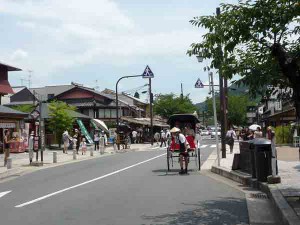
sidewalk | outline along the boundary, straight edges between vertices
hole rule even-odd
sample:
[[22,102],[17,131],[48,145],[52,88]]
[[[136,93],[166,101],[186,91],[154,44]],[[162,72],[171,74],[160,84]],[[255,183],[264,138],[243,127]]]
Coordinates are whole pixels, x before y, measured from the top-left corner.
[[[109,146],[105,148],[105,152],[101,155],[99,151],[94,151],[92,156],[90,156],[90,150],[94,148],[94,146],[89,146],[85,155],[82,154],[80,149],[76,160],[73,159],[73,150],[68,150],[68,154],[64,154],[62,150],[52,150],[46,149],[43,153],[43,166],[33,166],[29,165],[29,156],[27,152],[21,153],[11,153],[9,158],[12,158],[12,168],[8,169],[3,166],[4,162],[4,154],[0,154],[0,181],[7,178],[16,177],[29,172],[37,170],[56,166],[69,163],[73,163],[81,161],[107,156],[114,154],[123,153],[131,151],[144,151],[153,150],[157,149],[155,145],[153,147],[149,144],[132,144],[129,149],[114,150],[113,146]],[[53,152],[57,152],[57,163],[53,163]],[[34,153],[33,163],[35,160],[36,154]],[[40,159],[40,151],[39,153],[39,161]]]
[[[288,147],[277,147],[278,163],[279,176],[281,177],[281,184],[270,184],[258,182],[259,188],[268,193],[269,197],[275,205],[285,225],[286,224],[300,224],[300,164],[299,157],[298,148]],[[229,146],[226,145],[226,158],[222,158],[220,161],[220,165],[221,166],[217,167],[217,160],[212,168],[212,172],[213,172],[231,179],[248,186],[256,186],[257,182],[256,179],[252,179],[251,175],[238,170],[232,170],[232,165],[234,153],[239,153],[239,142],[236,141],[234,147],[233,154],[230,154],[229,150]]]

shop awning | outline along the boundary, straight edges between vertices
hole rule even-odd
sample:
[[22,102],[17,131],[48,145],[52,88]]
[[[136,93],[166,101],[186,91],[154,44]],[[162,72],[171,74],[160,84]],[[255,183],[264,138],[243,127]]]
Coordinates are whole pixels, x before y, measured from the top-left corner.
[[[144,125],[150,126],[151,124],[150,118],[139,118],[125,117],[121,117],[121,120],[131,123],[135,124]],[[159,120],[153,119],[153,126],[160,127],[169,127],[169,126],[166,122]]]

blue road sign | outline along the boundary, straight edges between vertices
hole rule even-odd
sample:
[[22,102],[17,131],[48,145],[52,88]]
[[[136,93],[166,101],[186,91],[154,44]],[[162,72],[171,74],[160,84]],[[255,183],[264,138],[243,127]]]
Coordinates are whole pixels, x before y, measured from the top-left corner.
[[197,81],[195,84],[195,88],[204,88],[204,86],[201,80],[200,79],[199,77]]
[[147,65],[142,75],[143,75],[143,78],[154,78],[154,75],[149,66]]

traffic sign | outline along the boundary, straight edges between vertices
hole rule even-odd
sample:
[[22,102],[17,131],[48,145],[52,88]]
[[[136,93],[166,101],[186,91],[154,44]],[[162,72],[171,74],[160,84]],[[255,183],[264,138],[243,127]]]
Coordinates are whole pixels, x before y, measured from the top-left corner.
[[31,117],[32,115],[33,119],[37,119],[40,115],[40,112],[38,110],[33,110],[31,113]]
[[200,79],[199,77],[195,84],[195,88],[204,88],[204,86],[201,80]]
[[145,78],[154,78],[154,75],[149,66],[147,65],[142,75],[144,79]]

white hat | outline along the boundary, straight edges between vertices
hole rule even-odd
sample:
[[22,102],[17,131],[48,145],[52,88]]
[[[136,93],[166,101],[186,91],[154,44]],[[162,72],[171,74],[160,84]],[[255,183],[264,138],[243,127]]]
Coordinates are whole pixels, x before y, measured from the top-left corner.
[[172,133],[180,132],[180,129],[176,127],[174,127],[169,131]]

